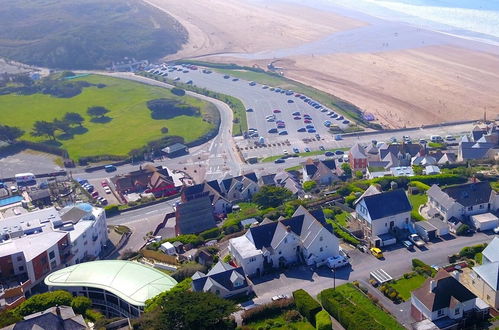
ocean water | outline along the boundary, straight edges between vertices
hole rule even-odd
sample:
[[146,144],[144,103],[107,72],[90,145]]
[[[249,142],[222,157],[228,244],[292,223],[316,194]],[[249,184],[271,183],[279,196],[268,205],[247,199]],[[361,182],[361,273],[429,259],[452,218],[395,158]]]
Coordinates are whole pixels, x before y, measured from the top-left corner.
[[487,43],[499,45],[499,0],[328,0],[328,2],[368,14],[385,20],[400,21],[423,28],[481,41]]

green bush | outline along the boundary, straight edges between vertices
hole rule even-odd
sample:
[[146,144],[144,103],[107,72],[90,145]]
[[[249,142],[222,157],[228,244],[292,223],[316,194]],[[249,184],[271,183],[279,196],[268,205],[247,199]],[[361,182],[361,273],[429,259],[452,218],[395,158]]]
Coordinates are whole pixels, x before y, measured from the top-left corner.
[[430,186],[419,181],[412,181],[407,185],[418,188],[421,192],[427,191],[430,187]]
[[188,234],[184,235],[180,235],[163,241],[161,241],[159,245],[163,244],[165,242],[170,242],[172,243],[178,241],[184,244],[191,244],[196,247],[204,243],[204,240],[200,237],[196,235],[192,234]]
[[98,310],[90,309],[88,310],[87,310],[85,315],[86,317],[87,318],[93,322],[96,322],[100,320],[104,319],[104,315],[100,312]]
[[76,296],[71,303],[71,306],[77,315],[78,314],[85,315],[87,310],[91,307],[92,303],[92,302],[88,297],[82,296]]
[[16,310],[20,315],[24,316],[38,312],[57,305],[61,306],[63,305],[70,306],[73,299],[72,295],[66,291],[58,290],[56,291],[50,292],[34,295],[22,303]]
[[468,225],[466,224],[462,224],[457,228],[456,233],[459,236],[465,235],[468,231],[470,229]]
[[325,310],[322,310],[316,314],[316,329],[319,330],[331,330],[332,328],[332,322],[330,316]]
[[308,191],[307,192],[312,190],[313,189],[317,186],[317,183],[314,181],[305,181],[302,186],[303,186],[304,191]]
[[433,277],[436,273],[436,270],[419,259],[412,259],[412,265],[414,270],[418,273],[422,275],[429,276]]
[[293,292],[293,297],[295,301],[296,306],[301,315],[305,317],[309,322],[315,325],[315,316],[318,312],[322,310],[321,306],[312,296],[302,289],[300,289]]
[[474,258],[474,260],[475,260],[477,264],[482,264],[483,254],[480,252],[476,254]]
[[173,87],[170,91],[175,95],[180,96],[184,96],[185,94],[185,90],[181,89],[182,88]]
[[332,221],[332,225],[334,229],[334,233],[346,242],[355,246],[359,244],[360,242],[359,240],[347,232],[342,229],[341,228],[337,223],[333,222]]
[[106,216],[110,216],[115,215],[119,213],[119,207],[120,206],[112,204],[114,205],[109,205],[105,207],[105,210]]
[[221,232],[221,231],[218,227],[214,227],[216,228],[209,229],[199,234],[199,236],[205,240],[215,239],[218,238]]
[[465,247],[460,250],[459,255],[460,257],[464,257],[472,259],[474,259],[477,254],[482,252],[487,246],[486,242],[482,244],[480,244],[469,247]]

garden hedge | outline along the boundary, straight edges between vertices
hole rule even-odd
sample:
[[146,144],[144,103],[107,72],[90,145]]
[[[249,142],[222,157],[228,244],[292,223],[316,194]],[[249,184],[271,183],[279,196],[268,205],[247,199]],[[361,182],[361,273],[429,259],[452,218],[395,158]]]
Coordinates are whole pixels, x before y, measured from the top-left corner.
[[302,289],[300,289],[293,292],[293,296],[295,301],[296,306],[301,315],[305,317],[309,322],[315,325],[315,318],[316,314],[322,310],[321,306],[312,296]]
[[325,310],[322,310],[316,314],[316,329],[319,330],[331,330],[332,328],[332,322],[330,316]]

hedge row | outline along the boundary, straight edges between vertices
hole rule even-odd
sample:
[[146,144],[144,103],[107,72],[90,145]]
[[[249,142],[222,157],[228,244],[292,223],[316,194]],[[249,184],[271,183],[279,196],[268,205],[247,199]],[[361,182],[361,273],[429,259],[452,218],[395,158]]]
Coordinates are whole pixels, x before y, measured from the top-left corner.
[[316,314],[322,310],[321,305],[308,293],[302,289],[300,289],[293,292],[293,297],[295,301],[296,306],[301,315],[305,317],[311,324],[315,325],[315,318]]
[[[440,185],[446,185],[459,184],[467,182],[467,178],[456,174],[439,174],[437,175],[424,175],[418,176],[406,177],[409,182],[419,181],[420,182],[427,185],[437,184]],[[363,181],[363,183],[373,184],[378,183],[384,180],[395,181],[400,177],[391,176],[386,177],[382,177],[369,180]]]
[[343,327],[348,330],[364,330],[368,329],[373,330],[385,330],[384,326],[378,323],[367,313],[353,304],[340,293],[333,289],[326,289],[320,293],[320,298],[322,305],[327,312],[340,322]]
[[430,187],[430,186],[419,181],[412,181],[407,185],[418,188],[421,192],[424,192],[431,188]]
[[432,267],[425,263],[419,259],[412,259],[412,265],[414,270],[419,273],[423,275],[429,276],[434,277],[437,271]]
[[328,312],[324,311],[321,311],[315,315],[315,328],[318,330],[331,330],[333,327],[333,323],[331,320],[331,316],[329,316]]
[[339,236],[344,241],[347,243],[357,246],[359,243],[360,245],[360,241],[349,233],[343,230],[337,223],[333,222],[332,223],[332,227],[333,225],[335,235]]

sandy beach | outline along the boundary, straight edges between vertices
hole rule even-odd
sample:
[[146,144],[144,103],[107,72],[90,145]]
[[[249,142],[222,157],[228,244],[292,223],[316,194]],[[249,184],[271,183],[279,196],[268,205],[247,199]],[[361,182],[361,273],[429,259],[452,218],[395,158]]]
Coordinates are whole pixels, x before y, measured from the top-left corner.
[[189,42],[182,51],[170,58],[200,57],[204,60],[264,66],[272,59],[279,58],[285,76],[315,87],[350,101],[368,112],[374,113],[381,123],[389,127],[415,126],[445,121],[482,118],[485,110],[490,119],[499,115],[499,48],[395,22],[388,22],[377,18],[338,9],[305,7],[296,2],[292,3],[260,0],[211,0],[201,1],[189,0],[178,3],[172,0],[147,0],[152,4],[173,15],[187,28],[190,34]]

